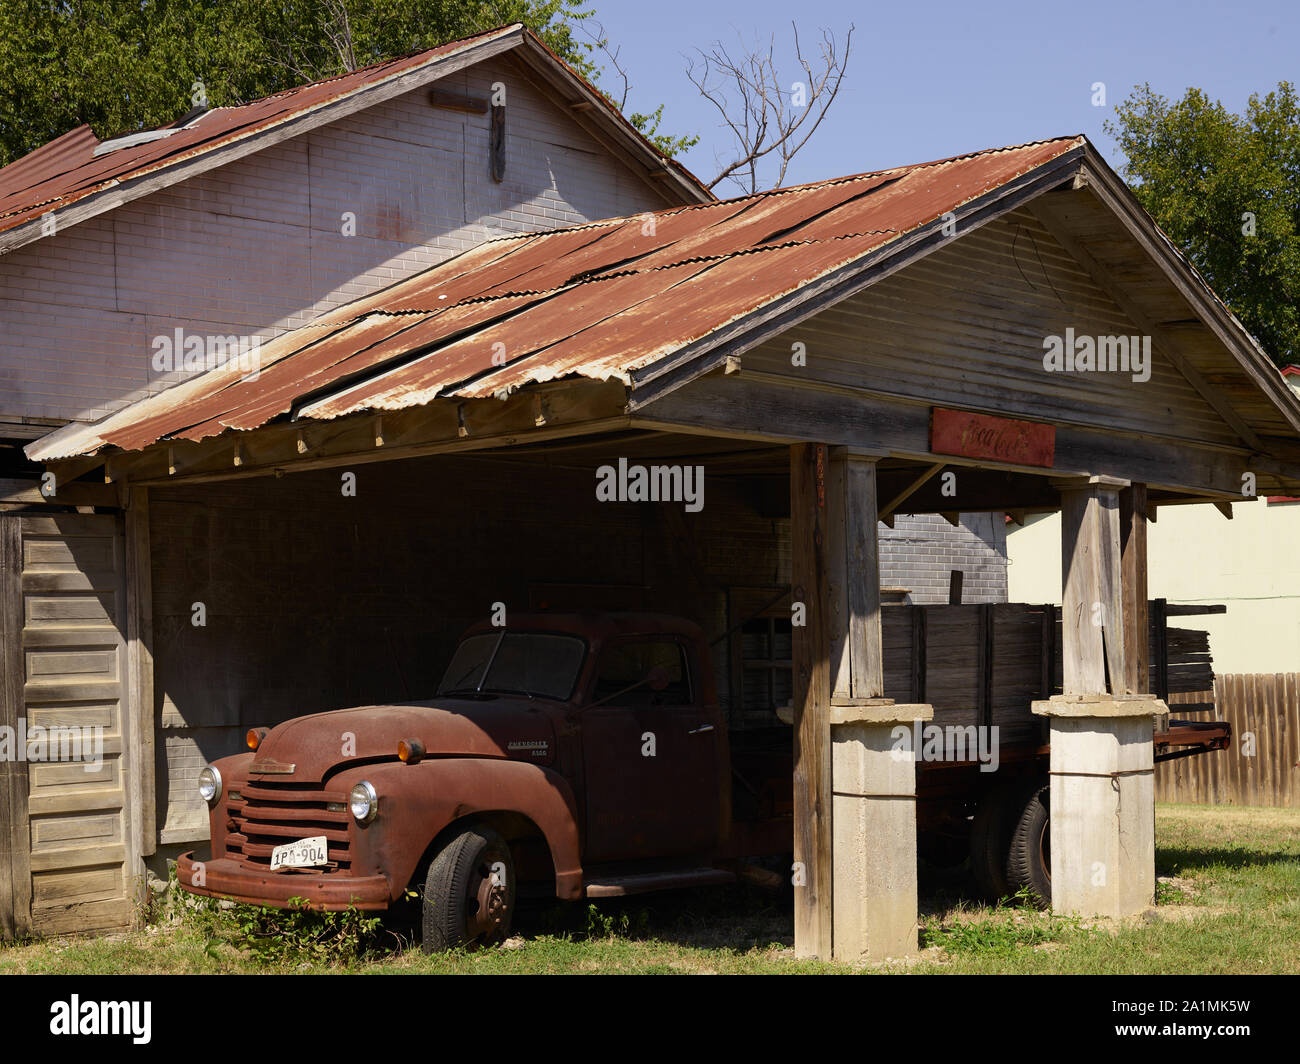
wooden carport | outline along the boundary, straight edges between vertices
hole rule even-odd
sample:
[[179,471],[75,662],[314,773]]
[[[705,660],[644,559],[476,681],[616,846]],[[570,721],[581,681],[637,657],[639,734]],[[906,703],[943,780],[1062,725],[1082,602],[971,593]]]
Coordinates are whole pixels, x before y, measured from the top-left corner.
[[[894,512],[1064,511],[1066,704],[1043,707],[1057,729],[1116,727],[1126,747],[1163,707],[1141,688],[1145,600],[1145,523],[1165,504],[1208,500],[1226,504],[1300,484],[1300,405],[1237,322],[1152,224],[1084,139],[1071,138],[546,235],[493,242],[277,340],[256,382],[217,370],[89,427],[56,432],[28,450],[63,482],[94,478],[117,485],[127,516],[128,568],[139,613],[130,652],[142,743],[152,731],[148,500],[153,486],[227,481],[428,456],[537,447],[581,438],[611,452],[633,438],[649,449],[700,436],[700,452],[755,450],[770,467],[772,447],[788,448],[791,580],[808,622],[795,629],[795,859],[807,875],[796,887],[796,948],[802,955],[869,955],[883,915],[868,890],[873,875],[916,897],[905,846],[884,866],[863,864],[864,840],[906,836],[907,779],[882,769],[880,728],[925,717],[927,706],[895,706],[883,697],[875,528]],[[1116,372],[1050,373],[1043,368],[1043,339],[1066,333],[1150,337],[1154,355],[1148,380]],[[936,410],[983,417],[996,433],[1041,432],[1051,436],[1051,461],[1006,461],[978,445],[936,447]],[[1108,912],[1141,898],[1150,830],[1118,877],[1137,884],[1136,894],[1107,900]],[[1140,763],[1094,766],[1097,773],[1134,779],[1139,812],[1150,782]],[[834,842],[851,818],[860,831]],[[1086,894],[1061,890],[1068,908]],[[1087,775],[1074,761],[1060,775]]]

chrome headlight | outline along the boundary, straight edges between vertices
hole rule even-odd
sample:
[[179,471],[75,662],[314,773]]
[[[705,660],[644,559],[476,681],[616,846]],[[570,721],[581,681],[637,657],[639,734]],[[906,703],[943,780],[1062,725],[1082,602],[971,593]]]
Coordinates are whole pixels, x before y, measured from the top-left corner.
[[349,808],[354,818],[360,823],[368,823],[377,814],[378,800],[377,793],[372,785],[367,781],[361,781],[353,787],[349,795]]
[[200,772],[198,779],[198,789],[200,795],[206,803],[214,803],[220,798],[222,791],[222,779],[219,771],[213,766],[209,765]]

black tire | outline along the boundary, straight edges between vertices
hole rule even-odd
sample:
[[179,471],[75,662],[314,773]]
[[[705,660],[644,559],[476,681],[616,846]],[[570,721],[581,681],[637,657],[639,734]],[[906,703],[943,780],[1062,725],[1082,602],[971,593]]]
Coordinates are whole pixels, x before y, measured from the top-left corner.
[[979,801],[971,824],[970,845],[970,870],[979,894],[989,902],[997,902],[1010,893],[1006,872],[1011,836],[1015,826],[1015,818],[1018,808],[1014,803],[1014,791],[1005,786],[991,788]]
[[1023,796],[1019,815],[1012,836],[1007,860],[1006,877],[1012,893],[1026,888],[1039,908],[1049,908],[1051,903],[1050,825],[1049,786],[1040,781]]
[[504,940],[508,935],[515,908],[515,868],[509,844],[491,827],[475,827],[453,838],[434,858],[427,873],[422,902],[422,947],[426,954],[457,948],[492,945]]

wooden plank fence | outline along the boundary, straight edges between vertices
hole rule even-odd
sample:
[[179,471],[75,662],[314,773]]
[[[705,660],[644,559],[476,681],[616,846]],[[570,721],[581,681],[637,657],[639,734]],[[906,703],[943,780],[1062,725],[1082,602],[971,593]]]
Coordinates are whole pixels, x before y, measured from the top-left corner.
[[[1204,755],[1162,763],[1156,766],[1156,799],[1160,801],[1257,806],[1300,807],[1300,673],[1277,674],[1231,674],[1216,676],[1214,688],[1216,706],[1212,717],[1230,722],[1234,731],[1230,748]],[[1177,698],[1169,699],[1172,716],[1183,715]]]

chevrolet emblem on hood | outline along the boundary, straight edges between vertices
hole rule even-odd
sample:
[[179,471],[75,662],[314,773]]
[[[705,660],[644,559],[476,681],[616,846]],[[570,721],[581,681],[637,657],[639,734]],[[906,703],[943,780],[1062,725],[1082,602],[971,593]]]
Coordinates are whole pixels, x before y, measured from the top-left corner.
[[295,764],[278,762],[272,758],[266,758],[254,761],[248,766],[248,772],[256,774],[292,774],[295,770]]

